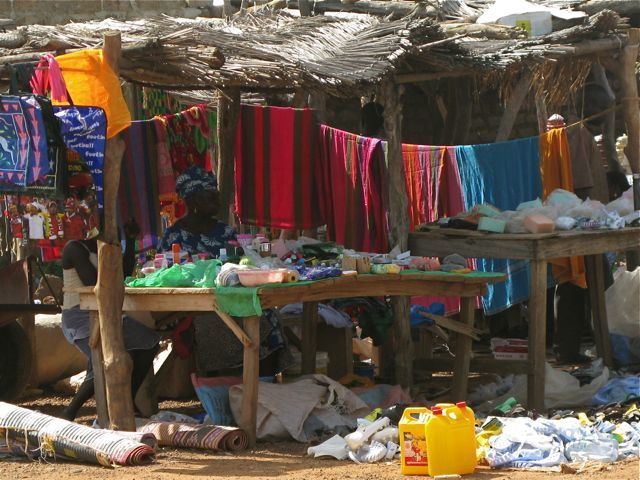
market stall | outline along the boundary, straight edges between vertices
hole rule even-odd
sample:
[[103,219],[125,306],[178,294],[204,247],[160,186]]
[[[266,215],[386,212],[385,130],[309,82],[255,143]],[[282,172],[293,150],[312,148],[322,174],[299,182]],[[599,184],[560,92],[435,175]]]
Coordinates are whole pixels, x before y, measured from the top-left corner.
[[[461,297],[463,306],[460,320],[463,324],[472,325],[474,317],[473,297],[485,293],[486,284],[502,280],[503,276],[499,274],[468,275],[424,272],[384,275],[362,275],[346,276],[299,285],[293,284],[278,285],[277,289],[266,285],[258,291],[261,307],[268,308],[301,301],[313,303],[318,301],[356,296],[440,295]],[[216,301],[215,289],[199,288],[126,288],[124,298],[123,309],[132,311],[199,312],[221,311]],[[243,417],[239,424],[249,435],[251,445],[255,445],[256,418],[258,386],[258,345],[260,336],[258,316],[243,318],[243,329],[232,319],[223,313],[223,318],[244,346],[243,382],[244,390],[242,405]],[[471,342],[460,341],[457,346],[452,400],[465,399],[468,378]],[[92,288],[79,289],[81,300],[81,307],[95,312],[98,308],[95,294]],[[315,322],[309,322],[302,343],[308,343],[314,336]],[[315,359],[315,347],[303,352],[306,356],[312,355]],[[98,398],[99,410],[104,411],[104,399]]]

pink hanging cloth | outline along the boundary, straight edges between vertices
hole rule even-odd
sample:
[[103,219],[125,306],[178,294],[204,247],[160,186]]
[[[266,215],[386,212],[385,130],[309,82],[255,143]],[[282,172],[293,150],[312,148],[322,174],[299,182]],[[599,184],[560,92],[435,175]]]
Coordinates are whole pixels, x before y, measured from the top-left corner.
[[58,62],[52,54],[47,53],[42,56],[33,76],[30,82],[32,89],[35,94],[46,96],[50,90],[53,101],[69,102],[66,85],[60,68]]

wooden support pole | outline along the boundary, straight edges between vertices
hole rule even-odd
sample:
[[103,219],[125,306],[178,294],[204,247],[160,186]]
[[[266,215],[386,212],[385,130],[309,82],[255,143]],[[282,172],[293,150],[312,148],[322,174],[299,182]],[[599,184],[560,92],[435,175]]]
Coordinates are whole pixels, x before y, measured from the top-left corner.
[[302,323],[302,361],[301,372],[304,374],[311,374],[315,373],[316,365],[317,337],[318,311],[318,302],[303,302]]
[[237,88],[230,88],[218,93],[217,122],[218,150],[218,155],[217,176],[219,193],[220,209],[219,215],[222,220],[229,223],[228,219],[232,214],[229,209],[233,204],[235,187],[234,164],[235,152],[236,132],[240,111],[240,90]]
[[533,259],[530,263],[530,278],[529,319],[529,328],[528,349],[529,361],[532,365],[532,369],[528,375],[527,384],[528,399],[527,404],[528,408],[542,412],[545,407],[545,371],[546,349],[546,306],[547,284],[547,264],[545,260]]
[[239,425],[246,433],[249,439],[249,446],[253,447],[256,442],[258,391],[260,329],[260,318],[256,316],[244,317],[244,329],[253,344],[249,347],[244,346],[243,369],[243,387],[241,419]]
[[[111,428],[123,430],[135,430],[134,414],[131,393],[131,374],[132,364],[130,356],[125,352],[122,328],[122,308],[124,296],[122,261],[122,253],[118,237],[116,214],[116,203],[122,160],[125,148],[124,142],[118,137],[107,139],[103,179],[104,199],[104,226],[102,240],[98,242],[98,279],[95,289],[100,321],[100,333],[104,360],[106,391],[106,396]],[[117,75],[121,48],[121,37],[119,32],[104,34],[103,56]]]
[[[456,353],[454,363],[454,375],[452,389],[452,400],[455,402],[466,400],[471,357],[472,351],[472,340],[469,336],[458,334],[456,337]],[[473,328],[475,317],[475,298],[471,297],[462,297],[460,300],[460,323],[465,326]]]
[[538,124],[539,134],[546,132],[546,126],[547,120],[549,116],[547,110],[544,95],[542,92],[535,92],[535,100],[537,120]]
[[98,422],[101,427],[109,425],[109,419],[106,396],[106,388],[104,374],[104,368],[102,351],[102,347],[100,339],[100,330],[99,317],[97,312],[91,310],[90,314],[91,320],[91,334],[89,343],[92,355],[92,363],[94,374],[94,394],[97,410]]
[[590,255],[585,257],[586,275],[595,336],[597,350],[599,357],[603,359],[604,365],[610,368],[614,367],[605,301],[604,270],[604,259],[602,255]]
[[[384,103],[384,123],[388,144],[389,206],[389,224],[391,247],[398,246],[404,252],[408,246],[409,223],[408,212],[408,203],[405,184],[404,165],[402,154],[402,115],[401,88],[391,81],[384,83],[382,99]],[[411,337],[409,318],[409,297],[399,296],[393,296],[392,305],[394,315],[393,330],[396,381],[404,387],[411,386],[413,381],[413,343]]]
[[298,6],[300,14],[302,17],[311,16],[312,12],[311,4],[309,0],[298,0]]
[[628,43],[622,51],[620,58],[620,62],[622,67],[621,75],[619,79],[621,83],[623,112],[625,121],[628,138],[628,144],[626,148],[626,154],[630,164],[633,173],[640,173],[640,104],[638,98],[638,87],[635,69],[640,45],[640,28],[632,28],[628,30]]
[[520,79],[514,88],[509,99],[507,101],[504,112],[499,125],[496,137],[495,142],[499,142],[508,140],[514,126],[520,108],[530,89],[531,83],[531,77],[527,71],[524,71]]

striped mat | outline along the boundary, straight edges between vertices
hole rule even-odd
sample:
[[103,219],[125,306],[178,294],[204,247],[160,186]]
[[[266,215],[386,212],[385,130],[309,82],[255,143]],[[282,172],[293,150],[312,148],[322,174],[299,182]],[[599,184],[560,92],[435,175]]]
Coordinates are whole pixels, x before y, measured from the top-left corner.
[[235,427],[207,425],[197,425],[175,422],[151,422],[137,428],[138,432],[151,433],[156,437],[160,446],[164,446],[210,450],[217,450],[235,452],[248,448],[248,437],[244,431]]

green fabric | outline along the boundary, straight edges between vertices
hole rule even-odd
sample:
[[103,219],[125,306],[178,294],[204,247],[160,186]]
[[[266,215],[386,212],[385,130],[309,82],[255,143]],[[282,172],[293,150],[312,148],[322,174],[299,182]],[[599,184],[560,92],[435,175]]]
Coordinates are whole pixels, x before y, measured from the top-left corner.
[[258,295],[260,287],[253,288],[245,287],[217,287],[215,292],[217,304],[222,311],[232,316],[242,317],[253,316],[258,316],[262,315],[262,309]]
[[183,265],[174,265],[168,268],[162,268],[142,278],[138,278],[128,277],[125,281],[125,285],[129,287],[196,287],[211,288],[215,286],[215,280],[222,263],[218,260],[203,260],[192,263],[188,263]]

